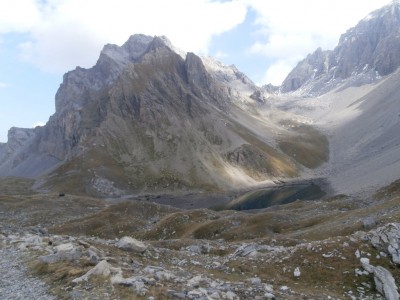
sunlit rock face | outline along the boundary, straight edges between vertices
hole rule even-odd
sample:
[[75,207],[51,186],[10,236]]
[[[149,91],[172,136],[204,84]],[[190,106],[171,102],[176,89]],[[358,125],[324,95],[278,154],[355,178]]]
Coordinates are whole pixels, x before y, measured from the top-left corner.
[[338,46],[332,51],[323,51],[320,48],[308,56],[296,66],[284,81],[281,87],[281,92],[285,93],[296,91],[304,95],[319,95],[336,87],[346,81],[351,85],[356,86],[372,82],[395,71],[400,65],[400,58],[398,54],[400,50],[400,4],[394,1],[393,3],[373,12],[363,19],[353,28],[349,29],[346,33],[341,36]]

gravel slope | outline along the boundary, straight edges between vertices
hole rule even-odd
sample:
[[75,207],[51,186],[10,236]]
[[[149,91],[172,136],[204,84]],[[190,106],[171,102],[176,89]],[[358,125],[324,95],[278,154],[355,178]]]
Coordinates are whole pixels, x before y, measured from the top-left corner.
[[4,248],[0,250],[0,299],[5,300],[29,299],[52,300],[56,298],[48,294],[45,284],[41,281],[29,275],[25,266],[24,265],[24,255],[15,249],[11,248]]
[[329,179],[333,188],[339,193],[356,194],[362,192],[368,194],[381,187],[389,184],[399,178],[400,160],[400,109],[399,102],[400,92],[398,88],[398,84],[400,77],[400,72],[396,72],[378,83],[336,90],[316,98],[297,98],[291,95],[287,95],[274,103],[276,107],[302,116],[310,123],[315,125],[329,138],[330,146],[330,161],[318,169],[310,172],[309,176],[325,177]]

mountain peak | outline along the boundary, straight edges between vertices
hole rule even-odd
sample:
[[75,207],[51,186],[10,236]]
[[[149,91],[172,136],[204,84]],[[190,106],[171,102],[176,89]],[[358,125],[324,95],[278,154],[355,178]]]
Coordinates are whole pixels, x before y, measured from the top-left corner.
[[355,27],[349,29],[340,38],[338,46],[332,51],[321,51],[320,49],[309,55],[295,67],[282,84],[281,92],[289,92],[299,90],[301,94],[314,95],[319,95],[349,80],[357,85],[374,81],[395,71],[400,65],[400,58],[398,54],[400,50],[400,5],[398,1],[393,1],[392,3],[372,12],[358,23]]
[[363,19],[362,18],[361,22],[365,22],[375,18],[380,18],[390,16],[396,16],[398,11],[400,10],[400,2],[398,1],[392,1],[391,3],[386,5],[381,8],[374,11],[369,14]]
[[118,46],[113,44],[109,44],[105,45],[100,55],[99,61],[106,59],[110,59],[120,64],[125,64],[130,61],[134,61],[138,59],[142,55],[145,53],[150,44],[154,39],[154,37],[148,36],[141,34],[135,34],[130,37],[122,46]]
[[137,52],[138,47],[143,49],[143,48],[147,47],[150,42],[154,39],[154,37],[142,34],[135,34],[130,36],[126,42],[121,47],[132,53]]

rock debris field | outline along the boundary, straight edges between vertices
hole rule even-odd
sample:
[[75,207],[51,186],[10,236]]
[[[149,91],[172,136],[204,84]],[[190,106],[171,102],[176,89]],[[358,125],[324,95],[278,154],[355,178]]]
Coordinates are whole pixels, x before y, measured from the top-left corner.
[[27,253],[11,248],[2,248],[0,251],[0,298],[4,300],[29,299],[54,300],[56,297],[49,295],[46,284],[39,279],[30,275],[25,264]]
[[[22,232],[18,234],[0,233],[0,269],[0,299],[209,299],[383,299],[394,300],[399,299],[395,278],[389,269],[397,270],[400,254],[400,224],[392,223],[368,232],[357,232],[347,237],[334,238],[291,246],[267,245],[261,241],[230,243],[221,240],[209,241],[190,241],[171,240],[155,243],[139,241],[131,237],[109,240],[92,237],[79,237],[52,235],[45,232]],[[329,290],[331,273],[340,277],[339,282],[343,287],[340,296],[335,280]],[[317,285],[313,278],[312,264],[320,269],[317,277],[327,276],[325,282],[322,277]],[[357,285],[352,288],[346,286],[346,281]]]

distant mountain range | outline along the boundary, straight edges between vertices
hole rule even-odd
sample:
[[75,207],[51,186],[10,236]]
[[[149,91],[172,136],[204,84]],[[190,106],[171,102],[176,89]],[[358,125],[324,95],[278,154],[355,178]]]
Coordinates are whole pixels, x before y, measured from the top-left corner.
[[[36,178],[35,188],[42,191],[63,191],[101,196],[117,196],[131,193],[181,191],[223,191],[254,186],[277,180],[307,176],[329,160],[329,138],[303,116],[273,104],[279,101],[278,89],[271,86],[260,88],[233,66],[225,66],[211,58],[204,58],[178,50],[164,37],[133,35],[123,46],[105,45],[95,66],[89,69],[78,68],[65,74],[55,98],[56,111],[45,126],[32,129],[11,128],[7,144],[0,144],[0,175]],[[336,88],[345,88],[379,81],[382,77],[393,73],[400,64],[400,4],[391,4],[371,14],[342,36],[338,46],[332,51],[317,50],[296,66],[279,89],[283,97],[322,95]]]

